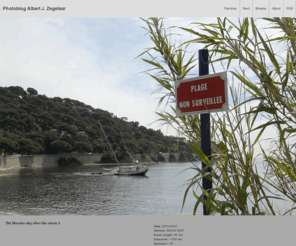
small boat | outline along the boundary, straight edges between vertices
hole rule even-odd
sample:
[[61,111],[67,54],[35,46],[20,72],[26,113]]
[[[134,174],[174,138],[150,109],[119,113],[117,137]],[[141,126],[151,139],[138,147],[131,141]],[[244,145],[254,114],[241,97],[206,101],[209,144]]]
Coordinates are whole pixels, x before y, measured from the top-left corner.
[[149,168],[141,165],[136,165],[134,166],[122,166],[118,168],[114,171],[114,175],[124,175],[139,176],[143,176],[147,173],[148,169]]
[[[148,167],[143,165],[139,165],[137,160],[134,160],[134,159],[128,150],[123,138],[123,137],[120,131],[120,134],[124,144],[124,146],[130,158],[133,165],[131,166],[120,166],[116,167],[112,169],[110,169],[107,170],[111,172],[115,175],[120,175],[139,176],[144,176],[147,172],[149,169]],[[109,146],[116,161],[118,165],[120,164],[119,163],[111,146],[103,129],[100,123],[99,121],[99,123],[101,128],[104,134]]]

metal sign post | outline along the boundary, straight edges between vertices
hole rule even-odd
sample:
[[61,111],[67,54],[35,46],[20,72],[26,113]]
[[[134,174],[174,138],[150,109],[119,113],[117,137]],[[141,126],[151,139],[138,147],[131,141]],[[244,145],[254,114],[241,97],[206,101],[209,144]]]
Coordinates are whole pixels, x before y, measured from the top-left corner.
[[[176,116],[192,115],[196,115],[200,114],[201,128],[201,148],[204,154],[211,160],[211,141],[210,112],[220,112],[229,110],[228,95],[228,89],[227,72],[222,72],[213,74],[209,74],[208,53],[208,49],[199,50],[199,76],[181,80],[177,80],[175,84],[176,98]],[[202,187],[209,192],[212,188],[212,182],[205,177],[202,180]],[[206,211],[206,206],[203,205],[204,215],[208,215],[211,211]],[[207,168],[205,172],[212,172],[211,168]],[[206,168],[206,164],[202,162],[202,168]],[[207,198],[205,195],[203,199]]]
[[[204,154],[211,160],[211,146],[210,117],[210,113],[200,114],[201,128],[201,148]],[[199,76],[208,75],[209,73],[208,54],[208,50],[206,49],[201,49],[203,50],[199,50]],[[212,189],[212,181],[208,180],[206,177],[202,177],[202,185],[205,190]],[[207,210],[205,205],[203,205],[203,215],[209,215],[210,211]],[[211,168],[207,168],[204,172],[212,172]],[[202,161],[202,169],[205,168],[206,164]],[[205,194],[203,200],[205,200],[208,198]]]

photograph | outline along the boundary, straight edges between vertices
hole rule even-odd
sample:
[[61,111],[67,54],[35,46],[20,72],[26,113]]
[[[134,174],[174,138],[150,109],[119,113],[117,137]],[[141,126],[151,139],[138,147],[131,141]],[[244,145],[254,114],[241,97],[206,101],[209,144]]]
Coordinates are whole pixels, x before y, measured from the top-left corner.
[[[11,238],[15,244],[35,234],[42,240],[48,235],[56,235],[47,239],[46,246],[61,241],[76,244],[94,242],[103,245],[164,245],[179,246],[203,243],[217,244],[233,235],[232,245],[236,245],[241,238],[251,234],[257,239],[263,239],[272,245],[279,243],[280,238],[269,237],[274,233],[291,233],[296,211],[296,152],[295,148],[296,98],[296,21],[295,2],[276,3],[263,1],[256,3],[225,1],[225,5],[217,4],[217,11],[194,15],[160,13],[157,18],[154,11],[140,12],[133,11],[123,15],[119,11],[94,14],[94,7],[100,8],[100,4],[86,1],[90,14],[67,1],[52,4],[33,1],[14,1],[1,4],[0,73],[0,228],[5,238]],[[242,245],[252,244],[254,238],[248,238]],[[16,238],[15,233],[24,236]],[[37,245],[39,240],[31,242]]]

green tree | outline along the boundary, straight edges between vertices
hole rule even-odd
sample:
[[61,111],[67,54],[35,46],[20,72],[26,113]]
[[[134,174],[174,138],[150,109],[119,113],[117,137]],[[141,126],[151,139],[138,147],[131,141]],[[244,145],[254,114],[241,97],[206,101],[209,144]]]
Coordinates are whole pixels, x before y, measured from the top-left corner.
[[61,152],[65,152],[70,153],[72,151],[73,147],[72,145],[65,141],[61,140],[57,140],[53,141],[50,145],[52,146],[50,147],[56,148]]
[[6,104],[7,104],[12,101],[7,97],[4,95],[0,95],[0,105],[3,106]]
[[22,97],[27,94],[26,92],[22,87],[18,86],[10,86],[7,88],[10,92]]
[[76,120],[77,119],[73,118],[75,117],[69,114],[65,114],[63,118],[63,120],[66,124],[71,125],[75,124]]
[[0,87],[0,95],[5,95],[8,91],[9,90],[5,87]]
[[138,132],[135,132],[133,135],[133,137],[137,140],[141,139],[142,138],[142,134]]
[[16,152],[19,148],[19,147],[18,143],[10,139],[11,138],[0,137],[0,148],[1,152],[4,148],[5,151],[9,153]]
[[40,96],[36,97],[32,97],[30,100],[30,105],[33,105],[38,106],[36,107],[42,110],[46,110],[46,102],[43,100],[42,100]]
[[91,144],[93,148],[93,152],[98,153],[102,153],[108,149],[108,148],[107,144],[100,140],[93,140],[91,143]]
[[29,88],[31,87],[27,88],[27,93],[30,95],[37,95],[38,94],[37,90],[36,90],[33,88]]
[[52,116],[47,113],[43,113],[45,112],[38,114],[36,114],[36,118],[35,116],[36,121],[40,127],[41,127],[43,131],[49,130],[55,121],[55,120]]
[[80,153],[87,152],[91,152],[93,149],[93,147],[88,143],[81,141],[77,141],[79,142],[76,142],[74,146],[75,150],[79,152]]
[[29,155],[32,153],[39,153],[43,151],[44,150],[40,144],[33,140],[29,139],[20,139],[18,142],[18,143],[20,147],[19,148],[21,152],[22,156],[24,153],[28,153],[26,154]]
[[81,132],[83,133],[77,133],[75,137],[75,141],[80,142],[78,141],[87,142],[89,141],[89,138],[87,134],[84,133],[86,132]]
[[19,96],[15,94],[8,91],[8,92],[4,95],[10,99],[10,101],[11,101],[19,99]]
[[[137,142],[135,140],[127,139],[125,140],[124,141],[126,146],[128,150],[132,153],[138,153],[140,149],[140,147],[139,147]],[[122,142],[119,144],[122,146],[124,146],[124,143]]]
[[48,154],[54,154],[58,152],[59,151],[55,148],[54,148],[50,145],[53,141],[58,140],[59,140],[59,136],[56,132],[52,132],[46,131],[48,132],[45,132],[44,136],[43,141],[45,145],[45,152]]
[[9,118],[5,118],[0,121],[0,127],[5,130],[12,131],[15,129],[17,129],[19,126],[18,120],[17,120],[13,118],[7,117]]

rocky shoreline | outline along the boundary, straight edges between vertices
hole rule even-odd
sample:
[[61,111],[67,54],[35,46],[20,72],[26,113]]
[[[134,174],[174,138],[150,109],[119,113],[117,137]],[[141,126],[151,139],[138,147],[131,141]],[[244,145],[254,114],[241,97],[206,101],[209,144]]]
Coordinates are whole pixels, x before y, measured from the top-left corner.
[[[103,162],[102,158],[105,153],[86,153],[82,154],[76,153],[62,153],[60,154],[46,154],[25,156],[17,155],[12,155],[4,157],[0,157],[0,169],[4,168],[19,167],[25,167],[42,166],[46,167],[58,165],[58,161],[62,158],[70,158],[72,157],[84,164],[89,164],[93,163],[97,165],[116,165],[116,163],[108,163]],[[179,162],[180,153],[173,153],[175,157],[171,159],[169,157],[172,153],[162,153],[162,158],[152,157],[147,154],[147,155],[143,157],[139,154],[134,154],[133,157],[135,160],[139,161],[139,164],[143,164],[147,165],[155,163],[170,162]],[[130,161],[129,158],[125,158],[120,165],[130,165]],[[184,161],[182,160],[180,163]]]
[[[20,170],[31,170],[35,169],[50,168],[45,166],[39,165],[33,165],[35,166],[25,167],[16,166],[8,167],[1,167],[0,170],[0,177],[5,176],[18,175],[20,172]],[[84,163],[83,166],[114,166],[118,165],[123,166],[127,166],[134,165],[131,163],[118,163],[120,164],[114,163]],[[146,165],[161,164],[170,163],[168,162],[139,162],[139,165]],[[186,162],[175,162],[181,164]],[[59,166],[57,165],[56,165],[57,168]],[[50,167],[54,167],[54,166],[50,166]]]

